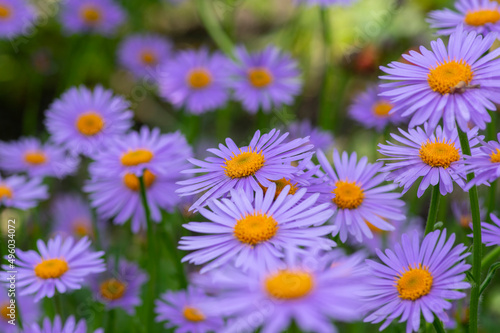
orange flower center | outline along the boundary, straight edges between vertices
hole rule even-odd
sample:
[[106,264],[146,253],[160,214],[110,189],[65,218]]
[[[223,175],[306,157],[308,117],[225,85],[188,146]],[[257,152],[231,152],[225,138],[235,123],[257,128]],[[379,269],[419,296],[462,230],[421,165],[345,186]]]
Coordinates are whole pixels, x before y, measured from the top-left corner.
[[85,6],[81,11],[81,16],[85,23],[92,25],[97,24],[101,19],[101,11],[98,7],[92,6]]
[[102,297],[106,299],[111,301],[116,300],[122,298],[123,295],[126,289],[126,284],[114,278],[113,278],[106,280],[100,284],[100,293]]
[[[15,305],[13,309],[8,308],[12,305],[11,304],[10,302],[7,302],[0,304],[0,312],[1,316],[0,318],[7,320],[5,321],[9,321],[13,318],[9,317],[10,314],[15,315],[17,312],[17,307],[16,309]],[[13,310],[13,312],[10,311]]]
[[248,78],[250,82],[254,87],[259,88],[263,88],[267,86],[273,82],[273,77],[269,70],[265,68],[252,68],[248,70]]
[[331,192],[335,194],[335,196],[332,200],[337,207],[341,209],[355,209],[361,205],[365,197],[363,189],[355,182],[341,181],[337,181],[335,185],[337,187]]
[[8,198],[12,198],[13,194],[11,188],[6,185],[0,185],[0,200],[4,198],[4,197]]
[[249,148],[247,152],[240,150],[240,154],[235,154],[230,160],[226,160],[223,166],[226,176],[233,178],[241,178],[251,176],[255,174],[259,170],[264,166],[265,160],[264,156],[262,155],[262,151],[258,153],[253,151]]
[[183,310],[183,314],[186,320],[193,322],[197,322],[204,321],[205,319],[205,317],[203,313],[199,310],[197,308],[186,306]]
[[79,116],[76,122],[76,127],[80,133],[86,136],[93,136],[101,132],[105,124],[104,120],[101,115],[94,111],[90,111],[84,113]]
[[474,11],[468,11],[465,17],[465,23],[472,26],[482,26],[488,24],[492,24],[497,23],[500,19],[500,13],[498,9],[482,9]]
[[470,65],[463,60],[458,61],[452,60],[454,61],[445,61],[434,68],[430,69],[427,80],[430,87],[433,91],[438,92],[443,95],[455,92],[455,87],[460,86],[460,84],[464,84],[468,86],[474,77],[474,73]]
[[37,151],[29,151],[25,153],[24,158],[25,161],[30,164],[37,165],[43,164],[45,163],[47,159],[46,155],[43,151],[39,150]]
[[150,150],[146,149],[136,149],[134,150],[130,150],[123,154],[121,158],[121,163],[125,166],[135,166],[146,163],[150,162],[154,156],[154,155]]
[[279,299],[291,300],[294,299],[302,298],[310,293],[313,288],[314,282],[313,276],[309,273],[303,271],[291,270],[282,270],[277,273],[271,275],[265,279],[265,288],[268,294],[274,298]]
[[492,163],[500,163],[500,148],[499,150],[497,147],[496,152],[492,152],[490,156],[490,159]]
[[[275,200],[279,196],[284,188],[289,185],[290,189],[288,194],[291,195],[295,194],[298,189],[297,183],[293,183],[289,180],[285,178],[280,179],[275,181],[271,181],[276,185],[276,190],[274,198]],[[260,186],[263,190],[264,194],[266,193],[268,188],[261,185]]]
[[444,138],[441,143],[436,138],[434,142],[426,141],[428,142],[422,145],[419,151],[419,155],[422,161],[428,165],[434,167],[439,167],[448,168],[452,163],[460,160],[460,156],[459,151],[451,141],[445,142]]
[[67,262],[63,259],[54,258],[52,259],[44,260],[40,263],[35,266],[34,271],[36,275],[40,278],[45,279],[57,278],[61,277],[64,273],[68,271],[69,269]]
[[[134,191],[138,191],[140,190],[140,186],[139,177],[132,173],[128,173],[123,177],[123,181],[126,186],[130,189]],[[143,178],[145,187],[148,188],[153,184],[156,178],[156,176],[151,172],[147,169],[144,172],[144,174]]]
[[189,86],[194,89],[201,89],[206,87],[210,85],[212,81],[211,75],[210,72],[205,69],[201,68],[197,69],[194,69],[189,72],[187,77],[187,81]]
[[157,58],[155,53],[151,51],[143,51],[141,54],[141,61],[146,65],[151,66],[157,64]]
[[267,241],[274,237],[278,229],[278,224],[274,218],[265,214],[255,213],[251,215],[247,215],[239,220],[234,227],[234,235],[240,242],[254,246]]
[[374,115],[381,118],[384,118],[389,116],[389,112],[392,110],[393,106],[392,104],[386,101],[381,100],[381,101],[376,102],[372,110]]
[[11,17],[11,9],[7,6],[3,5],[0,5],[0,19],[7,19]]
[[419,263],[418,267],[413,268],[410,264],[407,271],[406,269],[398,274],[399,278],[396,278],[396,285],[400,298],[414,301],[425,295],[429,294],[431,290],[433,282],[433,278],[431,274],[428,270],[428,266],[423,266]]

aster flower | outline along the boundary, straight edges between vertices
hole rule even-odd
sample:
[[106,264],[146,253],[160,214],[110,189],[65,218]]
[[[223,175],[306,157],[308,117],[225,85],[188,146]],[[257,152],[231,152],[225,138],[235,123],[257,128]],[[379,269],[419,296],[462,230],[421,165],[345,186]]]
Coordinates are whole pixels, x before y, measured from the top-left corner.
[[8,296],[9,292],[7,288],[1,287],[0,288],[0,331],[4,333],[19,333],[18,327],[8,323],[14,318],[17,322],[18,316],[17,309],[19,309],[22,315],[23,325],[29,325],[37,320],[40,312],[39,304],[33,302],[33,298],[29,296],[17,296],[14,303],[12,303],[13,299]]
[[61,20],[65,31],[75,34],[78,33],[96,33],[104,35],[112,35],[125,20],[125,13],[121,7],[113,0],[67,0],[63,5],[61,13]]
[[119,61],[121,65],[131,72],[138,78],[150,76],[149,77],[157,78],[157,72],[162,63],[169,59],[172,53],[172,46],[170,42],[160,35],[150,34],[137,34],[127,37],[121,44],[118,53]]
[[291,165],[292,162],[302,161],[312,156],[312,145],[308,145],[309,138],[296,139],[283,144],[289,133],[281,135],[279,130],[274,129],[270,132],[262,136],[258,130],[254,135],[248,147],[239,148],[230,137],[226,139],[226,146],[220,144],[218,149],[207,150],[217,157],[209,157],[202,161],[195,159],[188,159],[191,163],[199,168],[188,169],[183,173],[194,174],[204,173],[202,175],[177,183],[183,186],[177,192],[184,196],[205,192],[193,205],[190,209],[196,209],[205,205],[208,200],[220,197],[227,194],[232,189],[243,189],[248,195],[261,186],[268,187],[271,182],[284,178],[288,178],[301,169]]
[[218,52],[210,55],[206,49],[202,49],[198,51],[192,50],[183,51],[179,52],[175,58],[167,61],[160,71],[159,76],[159,87],[160,95],[169,102],[176,108],[183,108],[188,112],[194,114],[200,114],[217,109],[225,105],[229,97],[227,77],[227,69],[229,65],[229,60],[224,56]]
[[199,333],[218,332],[222,331],[224,326],[224,322],[222,318],[216,314],[216,309],[212,305],[212,298],[206,295],[201,289],[189,286],[187,290],[177,291],[168,291],[161,296],[161,298],[155,301],[156,306],[155,311],[157,315],[156,322],[161,322],[166,321],[165,326],[166,329],[177,328],[173,331],[177,333],[188,332],[195,332]]
[[497,135],[498,141],[482,142],[482,145],[479,149],[474,151],[470,157],[468,156],[465,157],[465,169],[467,173],[474,172],[475,176],[466,186],[466,191],[475,185],[489,185],[500,177],[500,133]]
[[54,232],[64,237],[71,236],[75,238],[79,238],[87,236],[90,238],[94,238],[94,233],[92,221],[93,219],[92,212],[87,201],[77,194],[66,194],[55,198],[52,204],[51,211],[51,217],[54,223]]
[[18,208],[16,209],[26,210],[37,206],[38,202],[48,198],[47,186],[42,184],[42,178],[33,178],[28,180],[23,176],[14,175],[9,177],[3,178],[0,175],[0,206]]
[[491,119],[487,110],[496,110],[495,103],[500,103],[500,59],[496,59],[500,54],[500,48],[483,56],[490,48],[496,39],[495,34],[489,34],[484,37],[474,32],[464,32],[462,25],[451,35],[447,48],[441,39],[431,42],[432,51],[420,46],[420,53],[412,51],[402,57],[409,63],[392,62],[389,66],[380,68],[389,75],[380,77],[385,80],[396,81],[380,85],[385,91],[380,95],[389,98],[394,107],[392,111],[404,117],[412,115],[409,128],[428,122],[431,128],[435,128],[442,117],[446,130],[452,130],[458,124],[463,131],[467,131],[469,121],[476,125],[482,130]]
[[11,39],[30,32],[35,18],[35,13],[32,7],[28,3],[23,0],[0,0],[0,39]]
[[296,121],[288,125],[287,129],[290,134],[290,139],[296,139],[300,138],[309,137],[309,142],[313,145],[315,149],[327,150],[333,146],[334,139],[331,133],[320,129],[311,125],[310,121],[306,120]]
[[288,195],[290,187],[286,186],[275,200],[276,186],[273,182],[265,193],[260,189],[250,196],[241,191],[231,190],[231,199],[213,200],[207,205],[209,209],[201,208],[199,212],[210,222],[191,222],[183,226],[187,229],[194,232],[208,234],[203,236],[187,236],[181,238],[179,249],[187,251],[195,251],[182,258],[183,263],[187,261],[196,265],[207,264],[201,269],[202,273],[233,260],[235,261],[235,266],[247,270],[251,267],[269,267],[277,263],[283,255],[283,250],[289,248],[297,248],[301,246],[319,246],[326,250],[336,245],[333,241],[322,237],[332,232],[335,228],[331,226],[321,226],[333,213],[328,204],[315,205],[320,194],[311,195],[307,200],[300,202],[307,189],[301,189],[293,195]]
[[151,130],[144,126],[139,133],[133,132],[120,138],[109,145],[107,150],[95,155],[95,162],[89,166],[91,178],[84,186],[84,190],[90,194],[91,205],[96,208],[99,216],[105,219],[112,219],[115,224],[123,224],[130,219],[133,232],[137,233],[141,228],[146,226],[145,215],[141,200],[139,177],[144,175],[144,181],[148,203],[151,211],[151,219],[156,222],[160,222],[162,217],[160,208],[171,212],[181,200],[174,191],[180,187],[175,183],[183,178],[180,172],[186,168],[187,159],[191,156],[191,149],[186,140],[179,132],[167,134],[161,134],[158,128]]
[[[82,319],[77,322],[74,316],[70,316],[64,323],[59,315],[56,315],[52,324],[51,320],[48,317],[44,318],[42,327],[35,323],[31,327],[25,328],[24,333],[87,333],[87,325],[86,320]],[[96,333],[104,333],[103,329],[98,329],[93,332]]]
[[347,6],[352,4],[356,2],[358,0],[295,0],[299,3],[302,3],[307,4],[311,6],[315,6],[316,5],[322,7],[328,7],[337,5],[338,6]]
[[373,234],[367,223],[382,230],[394,230],[394,226],[386,220],[400,221],[406,218],[401,209],[405,202],[399,200],[402,194],[391,191],[398,186],[394,184],[381,185],[388,174],[381,173],[382,163],[371,164],[367,162],[367,157],[363,157],[358,161],[356,152],[349,155],[344,151],[341,157],[336,149],[333,154],[334,169],[322,151],[317,152],[318,160],[323,170],[326,174],[326,182],[314,189],[322,195],[322,200],[338,210],[331,221],[337,228],[342,242],[346,242],[348,234],[353,235],[360,242],[364,237],[372,238]]
[[273,107],[277,108],[283,105],[289,105],[293,103],[293,98],[300,93],[301,85],[300,73],[297,62],[287,55],[282,53],[279,49],[270,46],[262,51],[250,55],[245,48],[241,47],[236,49],[236,55],[238,62],[233,64],[231,68],[231,85],[234,90],[234,98],[242,103],[244,108],[250,113],[255,114],[260,108],[267,114]]
[[[404,188],[403,193],[407,192],[419,178],[423,177],[418,189],[417,196],[421,197],[429,185],[439,185],[440,192],[443,196],[453,191],[453,182],[457,183],[461,188],[465,186],[465,176],[462,163],[463,158],[457,128],[447,131],[438,126],[434,133],[430,133],[426,125],[426,131],[420,127],[406,131],[399,129],[402,136],[391,134],[392,138],[403,145],[398,144],[387,141],[388,145],[379,144],[379,152],[389,158],[380,159],[388,162],[382,171],[389,171],[388,180],[393,180]],[[477,127],[467,133],[471,148],[479,143],[477,136]],[[473,153],[478,149],[474,148]]]
[[62,95],[60,99],[56,100],[46,112],[46,119],[45,123],[53,141],[58,144],[63,146],[76,155],[80,153],[91,156],[100,149],[104,148],[111,139],[128,131],[132,125],[133,114],[129,107],[129,103],[121,97],[113,95],[113,92],[98,86],[92,91],[83,86],[71,88]]
[[338,332],[331,320],[346,322],[351,322],[361,319],[363,301],[361,295],[364,285],[364,269],[359,265],[365,256],[359,253],[349,256],[344,256],[338,251],[330,251],[323,253],[312,249],[309,254],[293,253],[287,255],[282,265],[267,269],[259,267],[247,273],[232,269],[214,271],[212,279],[226,288],[218,297],[214,305],[224,316],[231,316],[226,332],[255,332],[261,326],[263,333],[286,332],[293,319],[304,332]]
[[494,214],[490,214],[491,221],[495,224],[487,223],[485,222],[481,223],[482,229],[482,239],[483,243],[487,246],[500,246],[500,219],[496,216]]
[[148,280],[147,275],[134,263],[120,259],[117,266],[114,260],[107,261],[107,271],[101,274],[92,280],[92,288],[97,300],[105,304],[107,309],[121,308],[131,315],[135,314],[135,307],[142,305],[140,294],[142,285]]
[[[104,252],[94,252],[89,249],[91,242],[85,237],[75,243],[74,239],[71,236],[63,240],[59,235],[48,241],[47,245],[41,240],[36,241],[39,253],[32,250],[27,251],[17,250],[17,284],[19,295],[26,295],[35,294],[35,303],[45,297],[53,297],[56,291],[60,293],[64,293],[71,290],[79,289],[88,275],[101,272],[105,270],[104,259],[100,258],[104,255]],[[2,268],[7,271],[8,267],[6,265]]]
[[402,122],[402,119],[400,115],[395,113],[389,113],[394,108],[387,98],[380,97],[378,96],[381,92],[377,85],[372,85],[363,92],[356,96],[354,103],[349,107],[349,116],[367,128],[374,128],[379,132],[383,131],[389,124],[397,124]]
[[421,244],[416,232],[411,237],[404,233],[401,239],[401,244],[396,244],[394,251],[386,250],[384,255],[379,249],[377,253],[383,264],[370,260],[365,260],[370,269],[370,278],[367,282],[369,286],[366,292],[366,306],[370,313],[363,321],[374,323],[385,321],[379,329],[383,331],[393,320],[401,316],[400,322],[407,321],[406,332],[418,331],[420,326],[421,313],[429,324],[434,320],[434,313],[442,322],[448,318],[445,310],[449,310],[452,304],[448,301],[463,298],[466,294],[457,290],[470,288],[470,283],[464,282],[465,272],[471,267],[463,261],[470,253],[466,252],[467,248],[462,244],[453,247],[455,240],[455,233],[447,239],[446,230],[437,230],[426,235]]
[[457,0],[455,3],[456,12],[447,8],[442,10],[437,10],[430,13],[428,21],[432,28],[437,28],[440,35],[449,35],[456,31],[458,26],[463,25],[465,31],[474,31],[480,34],[486,35],[491,32],[500,33],[500,11],[499,4],[490,0]]
[[0,142],[0,168],[8,172],[15,173],[25,172],[32,177],[43,177],[47,176],[61,178],[74,173],[78,167],[79,159],[72,156],[68,156],[65,150],[50,143],[43,144],[39,139],[30,137],[11,142]]
[[[472,222],[472,215],[470,205],[470,200],[462,200],[461,201],[455,200],[451,203],[451,208],[453,215],[455,219],[461,227],[467,229],[471,228]],[[486,210],[484,206],[484,202],[483,198],[479,198],[479,202],[480,218],[483,219],[486,217]]]

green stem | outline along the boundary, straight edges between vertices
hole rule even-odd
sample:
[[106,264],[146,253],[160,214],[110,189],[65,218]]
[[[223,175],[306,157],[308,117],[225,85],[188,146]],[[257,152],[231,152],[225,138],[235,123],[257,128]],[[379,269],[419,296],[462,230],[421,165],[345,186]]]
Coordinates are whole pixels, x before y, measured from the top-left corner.
[[440,319],[435,315],[434,314],[434,318],[433,325],[437,333],[445,333],[445,331],[442,323]]
[[436,224],[440,198],[441,196],[439,188],[439,183],[434,186],[433,187],[431,195],[431,200],[428,215],[425,231],[425,235],[433,231],[434,229],[434,225]]
[[[175,232],[174,228],[164,228],[164,230],[167,235],[168,241],[162,242],[165,244],[167,253],[169,254],[176,268],[177,273],[178,277],[179,287],[183,289],[187,288],[188,283],[184,269],[179,252],[176,246],[178,242],[175,236]],[[173,226],[173,222],[169,225]]]
[[102,248],[100,234],[97,221],[97,217],[95,213],[94,213],[92,217],[92,223],[94,234],[94,240],[96,247],[97,250],[101,250]]
[[211,37],[220,49],[228,56],[233,59],[235,59],[234,52],[234,46],[232,41],[224,31],[217,20],[211,6],[211,1],[207,0],[196,0],[195,2],[198,12],[200,18],[207,31]]
[[58,293],[56,292],[52,298],[53,302],[55,315],[59,315],[63,321],[63,311],[61,305],[61,301]]
[[[478,187],[474,186],[469,190],[469,195],[472,215],[473,233],[473,246],[472,275],[474,279],[472,282],[470,304],[469,333],[477,333],[478,329],[479,290],[481,282],[481,259],[482,257],[481,252],[482,250],[481,225],[479,203],[477,188]],[[469,141],[467,134],[459,128],[458,129],[459,136],[463,155],[471,155],[471,151]],[[472,172],[467,175],[467,181],[469,182],[473,179],[474,175]]]
[[481,269],[488,269],[497,259],[500,255],[500,246],[498,247],[497,247],[488,253],[483,259],[481,263]]
[[145,183],[144,182],[144,174],[139,177],[141,199],[145,214],[146,221],[147,225],[147,237],[148,259],[148,270],[150,277],[149,284],[148,282],[149,292],[148,296],[145,301],[146,315],[146,322],[148,326],[148,331],[153,331],[152,327],[154,323],[154,309],[153,304],[155,297],[156,273],[156,267],[155,263],[156,253],[156,249],[154,237],[154,233],[150,210],[147,200]]
[[115,316],[115,311],[114,309],[110,309],[108,313],[108,317],[107,326],[106,332],[114,332]]
[[333,70],[332,61],[332,51],[331,47],[333,44],[333,36],[331,32],[331,27],[327,8],[320,8],[320,16],[324,46],[324,54],[325,70],[323,78],[320,101],[320,109],[319,120],[323,128],[328,129],[333,129],[335,120],[335,113],[332,106],[332,96],[333,98],[332,87]]

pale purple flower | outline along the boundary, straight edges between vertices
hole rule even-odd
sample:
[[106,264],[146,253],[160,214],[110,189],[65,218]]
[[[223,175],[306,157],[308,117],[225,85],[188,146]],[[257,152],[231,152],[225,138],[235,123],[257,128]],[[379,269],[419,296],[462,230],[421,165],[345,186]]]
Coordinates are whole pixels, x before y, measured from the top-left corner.
[[481,142],[482,146],[478,149],[472,152],[472,156],[465,156],[465,169],[467,173],[474,173],[474,178],[466,185],[466,191],[475,185],[483,185],[491,186],[489,185],[500,177],[500,132],[497,136],[497,141]]
[[309,142],[313,145],[315,149],[326,150],[330,149],[334,145],[334,140],[333,135],[329,132],[313,126],[309,120],[304,120],[300,121],[291,122],[287,127],[289,134],[290,139],[296,139],[300,138],[309,137]]
[[28,180],[25,176],[13,175],[11,176],[2,178],[0,175],[0,206],[16,208],[22,210],[26,210],[37,206],[39,202],[49,198],[47,185],[42,184],[42,178],[32,178]]
[[[37,321],[40,313],[40,304],[34,302],[32,296],[18,296],[14,298],[7,296],[13,292],[9,291],[9,287],[0,286],[0,331],[3,333],[18,333],[18,320],[19,316],[18,309],[22,316],[22,320],[25,327]],[[9,321],[15,322],[17,325],[12,325]]]
[[493,214],[490,214],[490,218],[493,223],[487,223],[485,222],[481,223],[482,229],[482,239],[483,243],[487,246],[500,246],[500,218],[499,218]]
[[29,3],[24,0],[0,0],[0,39],[12,39],[18,36],[30,34],[32,31],[35,18],[35,12]]
[[81,196],[77,194],[64,194],[56,197],[52,203],[50,215],[51,219],[53,222],[53,233],[66,237],[70,236],[78,239],[86,236],[92,239],[95,237],[92,223],[93,217],[89,203]]
[[[23,330],[23,333],[87,333],[87,324],[85,320],[81,318],[78,322],[73,315],[69,316],[65,322],[62,321],[60,316],[56,315],[53,322],[47,317],[45,317],[41,326],[35,323],[28,327]],[[104,329],[97,329],[92,333],[104,333]]]

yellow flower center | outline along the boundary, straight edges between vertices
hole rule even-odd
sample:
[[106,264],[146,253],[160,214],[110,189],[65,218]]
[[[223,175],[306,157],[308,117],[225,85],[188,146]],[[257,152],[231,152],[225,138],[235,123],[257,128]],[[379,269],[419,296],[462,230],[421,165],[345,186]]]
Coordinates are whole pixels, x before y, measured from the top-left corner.
[[[290,187],[288,194],[291,195],[295,194],[298,189],[297,183],[293,183],[289,180],[285,178],[283,178],[272,182],[276,184],[276,190],[274,198],[275,199],[279,196],[284,188],[289,185]],[[260,186],[263,190],[264,194],[266,193],[268,188],[261,185]]]
[[99,133],[103,128],[105,124],[104,120],[101,115],[94,111],[90,111],[84,113],[79,116],[76,122],[76,127],[81,134],[88,136],[93,136]]
[[74,234],[75,234],[80,237],[89,236],[93,235],[92,231],[89,227],[89,223],[90,222],[85,219],[79,219],[74,222],[73,223],[73,229],[72,227]]
[[468,11],[465,17],[465,23],[472,26],[481,26],[485,25],[489,23],[497,23],[500,19],[500,13],[498,9],[482,9],[474,11]]
[[11,17],[11,9],[8,7],[4,5],[0,5],[0,19],[9,19],[7,18]]
[[154,156],[154,155],[150,150],[146,149],[136,149],[134,150],[130,150],[122,155],[121,159],[121,163],[125,166],[136,166],[144,163],[148,163]]
[[[126,186],[130,189],[134,191],[139,191],[140,187],[140,184],[139,179],[136,175],[131,173],[127,173],[123,178],[123,181]],[[148,188],[153,184],[156,178],[156,177],[153,173],[146,169],[144,172],[144,177],[143,175],[144,183],[145,187]]]
[[186,320],[193,322],[197,322],[204,321],[205,319],[205,317],[203,313],[199,310],[197,308],[186,306],[183,310],[183,314]]
[[212,80],[210,72],[205,69],[201,68],[197,69],[194,69],[189,72],[187,77],[187,81],[189,86],[194,89],[201,89],[206,87],[211,84]]
[[157,57],[155,53],[151,51],[143,51],[141,54],[141,61],[146,65],[151,66],[157,64]]
[[393,106],[392,104],[386,101],[381,101],[383,100],[376,102],[372,110],[374,115],[381,118],[385,118],[385,117],[389,116],[389,112],[392,110]]
[[248,78],[250,82],[254,87],[259,88],[263,88],[267,86],[273,82],[273,77],[271,73],[265,68],[252,68],[248,70]]
[[410,264],[407,271],[405,268],[403,273],[398,274],[399,278],[396,278],[396,285],[400,298],[414,301],[430,293],[433,282],[433,278],[431,274],[428,270],[428,266],[423,266],[419,263],[418,267],[412,268]]
[[363,191],[360,186],[356,184],[356,182],[341,181],[337,181],[335,185],[337,187],[331,192],[335,194],[335,196],[332,200],[337,207],[341,209],[355,209],[361,205],[365,196]]
[[430,69],[427,80],[430,87],[433,91],[438,92],[443,95],[455,92],[455,88],[463,84],[467,87],[475,75],[470,65],[463,60],[458,61],[452,60],[454,61],[448,61],[438,64],[438,66]]
[[288,300],[301,298],[310,293],[313,288],[314,283],[312,275],[303,271],[283,270],[271,275],[265,279],[265,288],[268,294],[274,298],[279,299],[286,299]]
[[461,227],[465,228],[469,228],[469,226],[472,221],[472,216],[470,215],[462,215],[460,218],[460,223]]
[[39,165],[45,163],[47,159],[46,154],[42,151],[29,151],[25,153],[24,158],[24,159],[27,163],[35,165]]
[[492,163],[500,163],[500,148],[499,150],[497,147],[496,152],[492,152],[490,156],[490,159]]
[[100,284],[100,293],[102,297],[106,299],[111,301],[116,300],[122,298],[123,295],[126,289],[126,284],[114,278],[113,278],[106,280]]
[[275,235],[278,229],[278,224],[274,218],[265,214],[255,213],[251,215],[247,215],[239,220],[234,227],[234,235],[240,242],[254,246],[269,240]]
[[69,269],[67,262],[63,259],[54,258],[52,259],[44,260],[40,263],[35,266],[34,271],[36,275],[40,278],[45,279],[57,278],[61,277],[64,273],[68,271]]
[[422,161],[428,165],[434,167],[439,167],[448,168],[452,163],[460,160],[460,156],[459,151],[451,141],[445,142],[444,138],[440,143],[437,138],[434,142],[427,141],[426,143],[422,145],[419,151],[419,155]]
[[4,198],[4,197],[11,198],[12,198],[13,194],[11,188],[6,185],[0,185],[0,200]]
[[264,156],[262,155],[262,151],[258,153],[253,151],[249,147],[248,151],[245,152],[240,149],[240,153],[233,156],[230,160],[226,160],[223,166],[226,176],[233,178],[241,178],[251,176],[255,174],[259,170],[264,166],[265,160]]
[[[9,316],[10,313],[11,315],[11,309],[8,308],[10,305],[9,301],[4,303],[0,304],[0,310],[1,318],[6,319],[4,320],[10,321],[11,319]],[[17,312],[17,308],[13,308],[15,309],[13,310]]]
[[81,16],[85,23],[93,25],[94,24],[98,23],[101,19],[101,12],[99,8],[94,6],[85,6],[81,11]]

